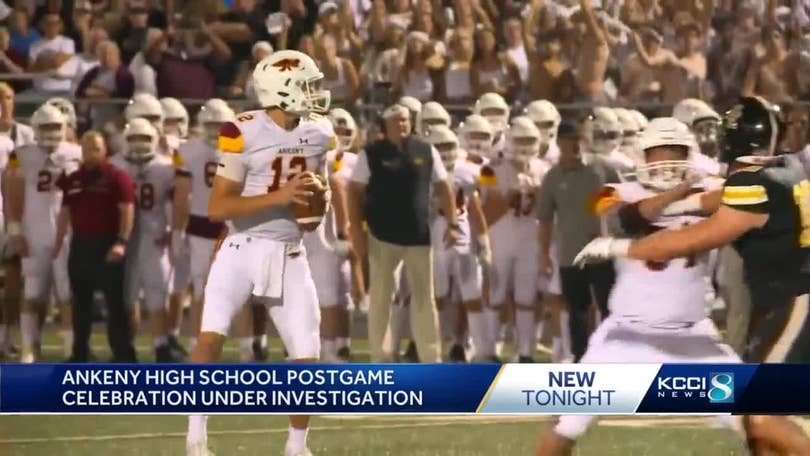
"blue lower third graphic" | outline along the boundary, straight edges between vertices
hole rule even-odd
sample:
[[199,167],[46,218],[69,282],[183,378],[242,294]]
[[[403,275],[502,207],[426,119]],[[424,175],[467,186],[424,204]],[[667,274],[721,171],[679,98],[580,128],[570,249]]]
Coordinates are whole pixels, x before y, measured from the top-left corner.
[[730,372],[723,372],[721,373],[710,373],[710,388],[708,393],[709,401],[712,403],[734,403],[734,374]]

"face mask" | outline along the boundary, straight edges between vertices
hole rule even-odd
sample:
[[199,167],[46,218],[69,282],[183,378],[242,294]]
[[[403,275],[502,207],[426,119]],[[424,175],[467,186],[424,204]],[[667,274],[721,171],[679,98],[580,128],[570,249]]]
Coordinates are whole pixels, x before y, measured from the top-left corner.
[[505,131],[508,126],[508,121],[503,114],[497,114],[495,115],[490,115],[484,116],[490,123],[493,129],[499,132]]
[[127,142],[127,150],[126,159],[131,162],[141,164],[145,163],[151,160],[155,153],[152,146],[152,142],[149,140],[134,139]]

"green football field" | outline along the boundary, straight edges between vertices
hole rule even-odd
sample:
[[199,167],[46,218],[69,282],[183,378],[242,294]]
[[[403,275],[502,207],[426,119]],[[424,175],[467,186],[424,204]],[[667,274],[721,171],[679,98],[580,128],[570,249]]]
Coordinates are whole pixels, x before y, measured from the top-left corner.
[[[315,455],[378,456],[382,455],[437,456],[488,455],[531,455],[539,433],[551,423],[550,417],[488,416],[326,416],[313,418],[310,434],[310,448]],[[184,455],[186,420],[185,416],[1,416],[0,421],[0,455]],[[730,430],[718,428],[711,419],[702,417],[612,417],[600,421],[580,443],[576,455],[744,455],[740,439]],[[286,436],[286,418],[279,416],[214,416],[209,419],[209,444],[215,455],[282,455]],[[58,339],[52,331],[45,339],[43,350],[45,361],[61,361],[61,349]],[[103,335],[95,332],[92,345],[99,359],[107,359],[109,355]],[[139,337],[138,348],[141,361],[152,361],[148,340]],[[270,341],[272,361],[282,361],[278,339]],[[223,361],[234,361],[237,355],[235,347],[231,342],[226,348]],[[354,347],[359,361],[366,361],[368,357],[362,340]]]

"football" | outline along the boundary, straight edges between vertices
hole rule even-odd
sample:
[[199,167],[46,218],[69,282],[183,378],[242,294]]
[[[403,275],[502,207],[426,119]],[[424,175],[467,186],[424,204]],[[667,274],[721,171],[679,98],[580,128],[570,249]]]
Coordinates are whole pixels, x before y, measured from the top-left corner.
[[311,184],[307,188],[314,193],[308,198],[308,205],[294,203],[291,208],[293,216],[296,220],[302,230],[309,232],[313,231],[319,226],[322,221],[327,208],[327,202],[326,193],[328,189],[325,178],[310,172],[306,172],[316,178],[317,183]]

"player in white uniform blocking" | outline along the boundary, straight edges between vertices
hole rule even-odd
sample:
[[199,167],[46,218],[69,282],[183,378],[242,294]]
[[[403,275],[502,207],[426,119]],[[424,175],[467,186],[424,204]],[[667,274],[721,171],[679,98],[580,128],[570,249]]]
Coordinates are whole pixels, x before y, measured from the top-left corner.
[[191,350],[196,344],[196,336],[199,332],[202,313],[204,285],[217,239],[224,235],[226,228],[224,222],[211,220],[208,215],[208,202],[221,154],[218,148],[218,137],[221,126],[236,119],[234,111],[222,99],[211,99],[202,106],[197,118],[203,132],[203,137],[192,139],[181,144],[178,151],[182,164],[175,177],[174,199],[171,246],[174,259],[188,257],[190,262],[190,275],[193,291],[190,313],[192,333]]
[[125,272],[125,302],[132,313],[138,307],[137,303],[142,293],[144,306],[148,311],[156,358],[156,362],[177,362],[182,358],[182,354],[173,349],[169,342],[168,317],[166,304],[171,268],[169,252],[169,224],[164,207],[170,202],[176,170],[175,164],[170,158],[157,154],[159,134],[146,119],[137,118],[130,121],[124,131],[126,150],[122,157],[113,157],[113,163],[127,173],[135,184],[136,206],[135,224],[132,238],[135,244],[126,259]]
[[348,238],[349,232],[349,222],[346,201],[346,181],[351,174],[358,156],[352,151],[357,132],[357,126],[352,116],[345,110],[337,108],[330,111],[328,118],[333,126],[339,147],[327,154],[327,166],[329,173],[329,181],[332,192],[332,210],[326,214],[324,222],[313,232],[304,234],[303,241],[306,249],[313,280],[316,286],[321,313],[321,358],[327,362],[348,362],[350,358],[350,308],[355,299],[358,303],[363,296],[362,272],[361,265],[355,260]]
[[[705,284],[703,277],[707,271],[707,261],[704,255],[675,259],[668,262],[650,262],[626,258],[616,258],[615,263],[617,271],[616,281],[609,298],[610,315],[591,336],[581,363],[633,362],[638,363],[741,363],[740,359],[731,348],[724,344],[714,324],[707,316],[704,304]],[[684,124],[672,118],[653,119],[640,141],[646,160],[637,170],[637,181],[609,185],[597,203],[597,211],[603,215],[616,214],[622,230],[629,236],[644,236],[657,230],[678,228],[699,221],[702,217],[687,215],[664,215],[668,205],[702,189],[709,190],[723,184],[715,179],[700,178],[688,156],[693,137]],[[537,451],[538,456],[570,454],[575,441],[585,433],[595,416],[560,416],[558,423],[543,436]]]
[[[447,171],[452,175],[459,236],[453,246],[447,247],[442,236],[447,229],[446,221],[438,208],[438,216],[434,218],[431,229],[434,252],[434,269],[436,304],[440,313],[442,337],[445,341],[452,340],[449,358],[454,361],[466,361],[464,346],[466,332],[458,328],[463,327],[460,317],[466,313],[468,326],[474,347],[486,345],[486,326],[483,315],[481,266],[489,268],[492,260],[488,229],[477,190],[480,176],[480,166],[461,158],[458,137],[446,126],[432,127],[427,139],[437,150]],[[456,302],[450,302],[452,296],[460,296],[462,307],[455,306]],[[437,201],[436,208],[442,204]]]
[[539,269],[538,221],[535,215],[538,191],[543,177],[549,167],[537,157],[540,141],[540,133],[530,118],[521,116],[513,119],[508,134],[508,146],[504,158],[495,160],[481,170],[481,182],[485,187],[483,200],[486,219],[489,226],[493,258],[490,273],[490,304],[485,313],[488,325],[488,340],[482,355],[491,358],[495,356],[495,342],[499,327],[497,311],[504,307],[511,292],[516,306],[515,320],[518,344],[518,361],[531,363],[536,339],[535,302]]
[[[21,363],[34,363],[40,355],[40,331],[45,318],[53,289],[61,309],[70,308],[71,293],[67,270],[68,249],[63,249],[55,259],[52,255],[56,233],[56,222],[62,199],[62,192],[56,185],[57,179],[78,169],[81,161],[81,149],[74,144],[65,142],[66,118],[56,107],[46,104],[38,108],[31,118],[35,134],[35,144],[18,148],[9,157],[6,187],[7,192],[8,228],[12,250],[22,257],[22,273],[24,278],[23,303],[20,314],[20,328],[22,336]],[[71,313],[63,314],[63,327],[72,328]],[[65,332],[65,345],[72,344],[72,333]]]
[[[317,294],[303,246],[301,223],[308,222],[293,216],[293,204],[308,205],[319,191],[328,202],[328,189],[325,178],[326,153],[337,145],[329,120],[312,118],[311,113],[327,111],[329,102],[329,91],[315,91],[314,85],[324,77],[311,58],[301,52],[285,50],[277,52],[259,62],[253,74],[254,87],[262,109],[241,114],[235,123],[225,123],[220,131],[219,146],[222,153],[209,202],[209,217],[215,220],[230,220],[235,230],[225,238],[212,263],[205,289],[205,297],[200,334],[192,358],[192,362],[213,362],[219,358],[227,331],[233,317],[249,298],[258,299],[265,303],[291,361],[316,362],[320,351],[320,314]],[[306,446],[309,416],[292,416],[284,454],[290,456],[311,454]],[[207,454],[206,420],[205,416],[190,416],[187,438],[187,454]]]

